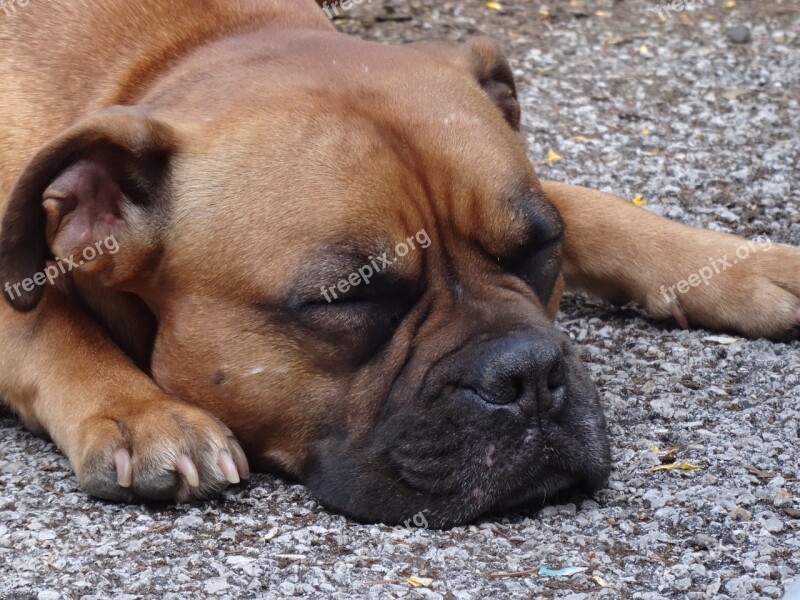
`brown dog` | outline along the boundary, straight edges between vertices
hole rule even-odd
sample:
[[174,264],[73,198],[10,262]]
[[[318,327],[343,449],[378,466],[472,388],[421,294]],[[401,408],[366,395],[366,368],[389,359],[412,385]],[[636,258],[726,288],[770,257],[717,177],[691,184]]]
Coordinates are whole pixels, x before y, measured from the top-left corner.
[[85,491],[107,499],[204,497],[248,475],[248,466],[277,470],[308,484],[324,504],[359,519],[399,522],[423,510],[432,526],[460,523],[484,513],[577,487],[598,488],[609,474],[609,448],[597,395],[573,351],[551,325],[565,281],[616,302],[639,301],[656,317],[770,337],[791,335],[800,320],[800,249],[778,245],[695,285],[711,257],[733,256],[744,240],[675,224],[604,193],[537,180],[518,135],[519,112],[511,70],[497,45],[482,38],[463,45],[434,44],[390,48],[337,34],[312,0],[78,0],[31,3],[0,21],[0,207],[4,213],[0,243],[0,282],[10,306],[0,307],[0,395],[31,429],[48,434],[68,456]]

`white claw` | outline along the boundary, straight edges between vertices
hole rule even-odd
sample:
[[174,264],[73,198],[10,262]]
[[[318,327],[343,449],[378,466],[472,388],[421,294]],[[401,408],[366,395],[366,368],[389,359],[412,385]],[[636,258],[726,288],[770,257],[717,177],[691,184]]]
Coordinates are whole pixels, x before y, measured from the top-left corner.
[[190,487],[197,488],[200,486],[200,481],[198,472],[192,460],[187,455],[183,454],[178,457],[175,466],[176,469],[179,473],[183,474]]
[[117,480],[119,485],[124,488],[130,487],[132,480],[132,462],[130,454],[126,449],[120,448],[113,453],[113,460],[117,474]]
[[220,452],[218,460],[218,465],[229,482],[234,485],[240,483],[240,477],[236,466],[229,452],[224,450]]
[[250,473],[249,465],[245,454],[238,444],[234,443],[229,445],[231,449],[231,453],[238,469],[238,473],[241,479],[249,479]]

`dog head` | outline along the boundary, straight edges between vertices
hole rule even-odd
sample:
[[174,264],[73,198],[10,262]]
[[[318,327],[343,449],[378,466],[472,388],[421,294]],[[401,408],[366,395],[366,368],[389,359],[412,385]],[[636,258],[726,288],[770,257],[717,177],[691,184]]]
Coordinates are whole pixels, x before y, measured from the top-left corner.
[[[151,90],[137,107],[107,110],[74,127],[38,154],[20,178],[3,223],[0,270],[3,281],[22,281],[43,270],[47,259],[79,254],[87,247],[113,236],[119,250],[82,265],[79,276],[142,299],[159,321],[151,362],[153,376],[163,388],[213,412],[233,429],[256,466],[277,469],[306,483],[325,505],[364,521],[400,522],[420,512],[433,527],[463,523],[483,513],[546,499],[572,488],[597,489],[609,473],[609,447],[598,396],[574,350],[552,324],[561,290],[560,267],[564,226],[536,179],[519,134],[519,109],[511,70],[497,45],[482,38],[463,45],[430,44],[393,49],[330,33],[275,32],[226,40],[192,58]],[[13,300],[19,310],[34,309],[44,288],[36,287]]]

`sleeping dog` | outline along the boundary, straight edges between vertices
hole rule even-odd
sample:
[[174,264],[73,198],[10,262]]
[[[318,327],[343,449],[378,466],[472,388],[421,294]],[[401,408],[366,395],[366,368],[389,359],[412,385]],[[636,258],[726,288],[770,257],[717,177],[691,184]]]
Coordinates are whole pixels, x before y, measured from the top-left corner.
[[446,526],[574,489],[595,490],[604,484],[610,469],[609,443],[597,393],[573,348],[553,325],[562,291],[570,285],[615,302],[637,301],[655,318],[773,338],[793,335],[800,320],[800,249],[777,245],[698,285],[678,283],[708,265],[708,256],[733,255],[744,240],[673,223],[606,193],[537,179],[520,138],[520,109],[511,70],[498,44],[482,37],[463,44],[425,43],[393,48],[338,34],[313,0],[66,0],[31,3],[0,21],[0,212],[0,282],[7,302],[0,306],[0,396],[31,430],[49,435],[67,455],[85,491],[114,501],[202,499],[248,476],[250,468],[277,472],[305,483],[324,505],[359,520],[397,523],[422,512],[431,526]]

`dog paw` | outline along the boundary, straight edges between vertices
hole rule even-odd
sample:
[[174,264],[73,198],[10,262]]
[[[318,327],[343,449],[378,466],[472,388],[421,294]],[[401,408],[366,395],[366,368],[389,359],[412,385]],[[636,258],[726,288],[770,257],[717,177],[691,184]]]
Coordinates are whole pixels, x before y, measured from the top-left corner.
[[778,340],[795,339],[800,331],[800,248],[772,243],[768,238],[758,238],[750,241],[729,236],[721,236],[700,247],[688,246],[670,271],[671,280],[662,284],[659,289],[649,290],[645,304],[652,316],[659,318],[673,317],[684,328],[694,325],[712,329],[736,332],[752,338],[766,338]]
[[168,398],[162,400],[134,406],[126,413],[97,415],[81,424],[81,456],[72,462],[81,486],[90,495],[111,500],[174,500],[180,502],[206,498],[229,486],[249,477],[249,468],[245,454],[229,429],[218,420],[204,411]]

